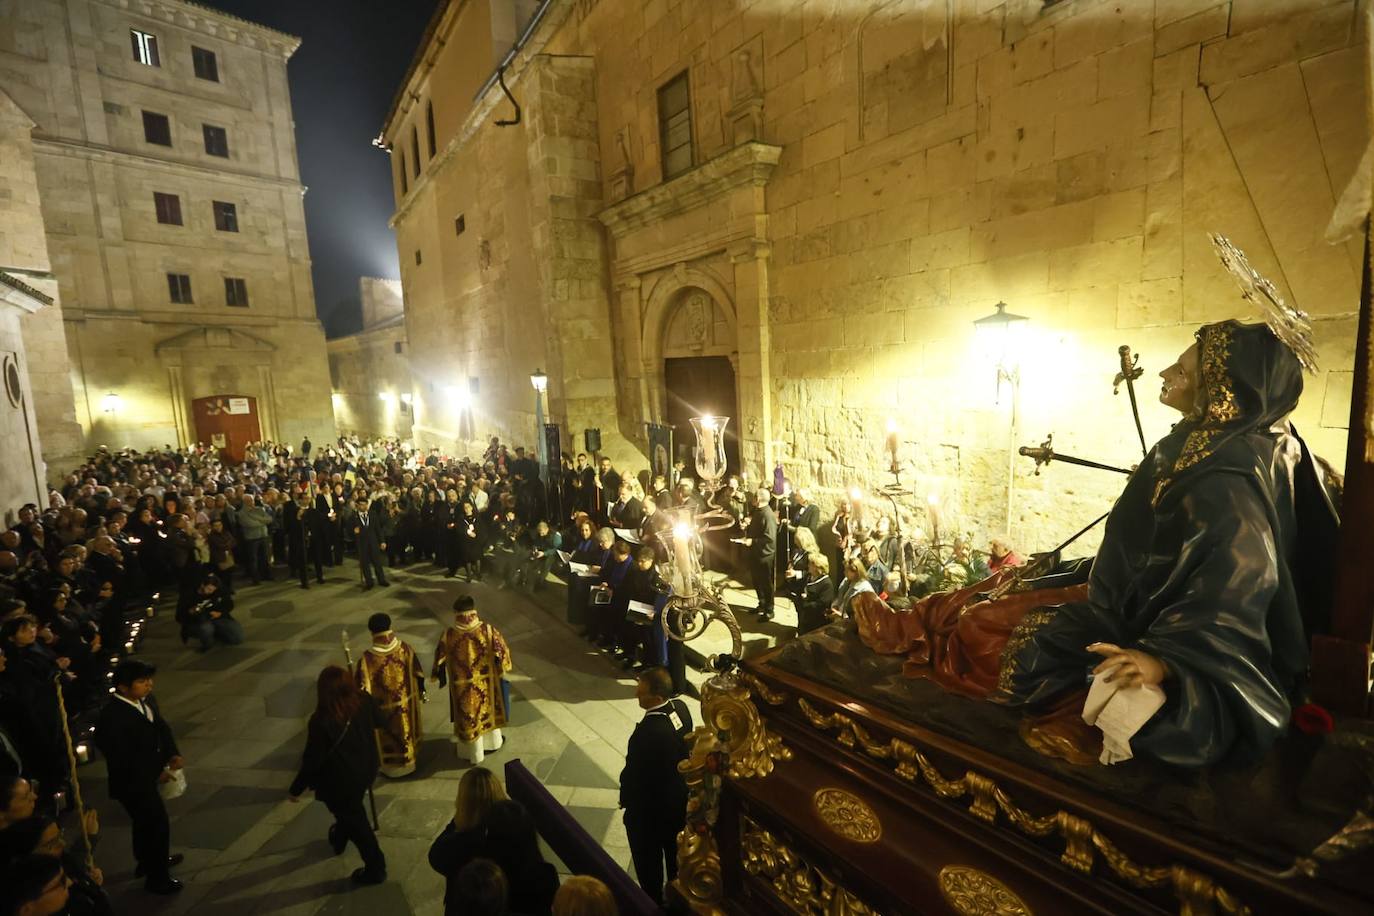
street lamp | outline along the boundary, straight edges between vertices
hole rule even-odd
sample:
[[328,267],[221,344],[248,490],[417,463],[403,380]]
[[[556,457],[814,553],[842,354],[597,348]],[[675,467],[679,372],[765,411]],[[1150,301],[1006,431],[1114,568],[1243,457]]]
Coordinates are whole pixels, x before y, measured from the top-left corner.
[[121,404],[121,399],[119,395],[111,391],[105,395],[101,402],[102,412],[109,414],[113,414],[119,411]]
[[997,302],[994,313],[974,321],[975,334],[986,358],[994,362],[997,372],[998,395],[1003,381],[1007,381],[1015,385],[1019,380],[1019,345],[1025,326],[1029,319],[1025,316],[1007,312],[1005,302]]
[[997,399],[999,403],[1002,381],[1008,382],[1011,389],[1011,404],[1009,430],[1005,521],[1003,531],[1010,533],[1013,509],[1014,484],[1019,392],[1019,349],[1022,336],[1029,319],[1025,316],[1007,312],[1005,302],[998,302],[994,313],[974,321],[975,333],[985,357],[995,362],[997,374]]
[[544,431],[543,396],[547,388],[548,378],[541,369],[537,369],[529,378],[536,394],[536,449],[541,483],[547,485],[548,477],[546,446]]

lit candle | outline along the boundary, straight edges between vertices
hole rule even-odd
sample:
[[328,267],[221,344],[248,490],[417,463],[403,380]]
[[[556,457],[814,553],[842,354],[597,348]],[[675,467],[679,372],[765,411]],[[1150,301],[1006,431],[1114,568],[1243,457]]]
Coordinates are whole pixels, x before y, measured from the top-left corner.
[[927,502],[928,517],[931,524],[933,543],[938,545],[940,540],[939,530],[940,518],[938,494],[933,492],[928,495]]
[[899,466],[898,457],[898,430],[896,422],[894,418],[888,418],[887,423],[887,434],[886,439],[887,449],[890,455],[892,468],[895,470]]
[[863,512],[862,493],[857,487],[850,489],[849,494],[851,505],[851,530],[856,532],[862,531],[863,525]]
[[691,597],[693,593],[692,563],[690,542],[693,532],[692,525],[686,521],[679,521],[673,528],[673,544],[676,572],[674,586],[675,591],[685,597]]
[[87,763],[89,759],[89,752],[86,744],[80,743],[75,746],[75,753],[78,763]]

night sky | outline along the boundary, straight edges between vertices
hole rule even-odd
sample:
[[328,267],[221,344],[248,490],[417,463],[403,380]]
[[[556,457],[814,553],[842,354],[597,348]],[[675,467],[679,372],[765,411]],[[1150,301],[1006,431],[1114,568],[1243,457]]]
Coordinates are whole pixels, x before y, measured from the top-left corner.
[[386,224],[394,206],[388,155],[371,145],[438,0],[200,0],[206,5],[303,38],[288,67],[302,181],[306,185],[305,208],[317,309],[329,337],[357,331],[362,324],[357,282],[360,276],[400,277],[393,233]]

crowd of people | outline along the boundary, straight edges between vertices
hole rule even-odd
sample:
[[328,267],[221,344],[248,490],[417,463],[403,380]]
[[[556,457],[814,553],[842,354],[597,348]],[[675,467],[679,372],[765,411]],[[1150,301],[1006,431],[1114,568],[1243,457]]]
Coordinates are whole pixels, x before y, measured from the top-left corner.
[[[566,615],[583,637],[650,681],[664,704],[688,688],[681,642],[667,638],[661,621],[670,595],[674,524],[684,513],[713,509],[728,522],[691,543],[703,567],[752,582],[760,620],[772,620],[778,590],[793,601],[801,633],[844,615],[855,595],[867,590],[891,596],[971,578],[1019,559],[1004,543],[994,541],[986,563],[959,541],[945,558],[893,533],[890,517],[865,525],[852,502],[842,503],[827,530],[835,552],[822,550],[820,509],[778,473],[773,486],[747,492],[733,475],[707,500],[680,460],[664,474],[620,472],[607,457],[566,456],[545,476],[534,457],[493,439],[481,458],[451,458],[398,441],[342,438],[321,448],[259,441],[233,463],[211,448],[99,451],[48,494],[48,506],[21,506],[0,538],[0,779],[9,780],[11,801],[32,795],[34,813],[10,812],[5,823],[26,821],[23,837],[70,806],[69,734],[87,742],[95,716],[143,714],[152,745],[141,750],[106,748],[112,740],[96,729],[106,759],[132,755],[142,776],[118,799],[129,812],[148,890],[175,892],[160,785],[175,778],[182,761],[154,706],[135,694],[151,690],[152,669],[132,659],[145,617],[167,594],[183,641],[201,652],[243,641],[246,632],[234,615],[235,594],[284,574],[306,590],[354,556],[362,589],[389,586],[387,571],[425,563],[442,575],[535,593],[566,580]],[[500,743],[505,703],[494,700],[511,662],[499,633],[479,620],[468,598],[436,652],[431,678],[450,678],[487,699],[476,706],[454,692],[451,703],[458,753],[474,764]],[[385,873],[375,841],[362,837],[355,808],[347,809],[330,840],[351,839],[364,854],[363,881]],[[69,856],[61,874],[99,901],[99,872]],[[373,620],[372,663],[380,669],[398,644],[388,621]],[[414,756],[405,735],[395,735],[385,764],[394,776],[414,770]],[[48,882],[5,885],[40,890],[54,880],[47,867],[34,869],[24,842],[2,846]],[[664,831],[639,827],[636,871],[656,843],[663,859]],[[472,689],[471,670],[480,658],[499,679]],[[423,692],[424,666],[406,646],[418,689]],[[661,894],[662,878],[643,882]]]

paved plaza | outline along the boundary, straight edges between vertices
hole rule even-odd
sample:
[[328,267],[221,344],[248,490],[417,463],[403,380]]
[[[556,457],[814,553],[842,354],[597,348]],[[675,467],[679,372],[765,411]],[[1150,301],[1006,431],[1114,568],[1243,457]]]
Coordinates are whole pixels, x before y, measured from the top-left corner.
[[169,606],[151,621],[139,656],[159,666],[155,691],[187,762],[188,791],[169,804],[173,848],[187,857],[175,873],[187,886],[179,896],[165,899],[145,894],[134,878],[127,817],[105,794],[104,764],[98,760],[79,770],[86,803],[99,809],[103,828],[96,856],[119,912],[133,914],[367,914],[371,916],[442,913],[443,880],[426,863],[427,847],[451,817],[458,780],[468,765],[455,756],[445,692],[434,685],[424,712],[425,734],[418,773],[394,782],[381,777],[374,792],[390,879],[378,887],[354,888],[347,878],[360,863],[354,849],[334,858],[325,840],[330,815],[311,795],[292,805],[285,794],[299,762],[307,717],[314,706],[314,680],[322,665],[342,662],[341,632],[347,629],[355,659],[369,641],[364,621],[375,610],[391,613],[398,633],[418,649],[429,667],[438,634],[451,619],[451,600],[463,590],[473,593],[483,616],[504,634],[513,652],[513,719],[504,746],[483,764],[497,771],[518,757],[608,852],[628,869],[629,853],[616,804],[625,744],[640,715],[631,678],[577,637],[561,617],[561,586],[535,601],[521,593],[445,579],[427,564],[391,572],[391,587],[362,592],[352,559],[306,593],[291,581],[240,589],[235,614],[247,630],[245,644],[201,653],[181,645]]

